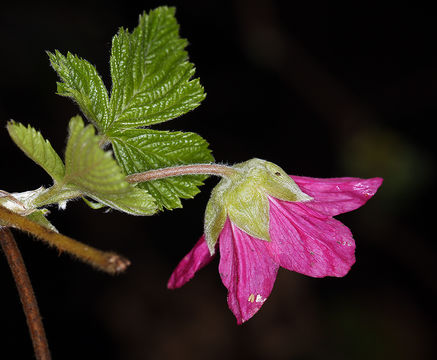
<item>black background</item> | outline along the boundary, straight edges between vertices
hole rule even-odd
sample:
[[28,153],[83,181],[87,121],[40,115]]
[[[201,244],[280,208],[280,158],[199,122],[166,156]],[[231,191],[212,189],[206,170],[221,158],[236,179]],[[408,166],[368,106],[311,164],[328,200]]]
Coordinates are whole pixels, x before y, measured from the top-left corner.
[[[132,265],[126,273],[112,278],[21,234],[14,231],[35,287],[54,359],[398,359],[432,359],[435,354],[435,264],[434,197],[435,161],[433,157],[437,96],[436,14],[418,2],[383,6],[379,3],[334,6],[324,2],[265,1],[232,1],[149,1],[112,4],[58,2],[53,7],[42,3],[7,2],[0,11],[1,54],[0,59],[0,188],[14,193],[50,185],[50,178],[22,154],[9,138],[4,124],[11,118],[39,129],[60,154],[64,151],[67,121],[80,111],[70,100],[56,95],[56,78],[44,50],[70,51],[94,63],[109,88],[109,58],[111,39],[119,27],[135,28],[139,13],[163,4],[176,5],[182,36],[190,40],[189,53],[208,96],[197,110],[155,128],[198,132],[210,142],[217,162],[234,163],[257,157],[273,161],[292,174],[320,177],[382,177],[386,180],[377,195],[362,209],[337,217],[352,229],[357,243],[357,262],[345,278],[314,279],[280,269],[273,292],[261,311],[240,327],[226,305],[226,291],[217,274],[217,259],[178,292],[165,289],[171,271],[202,233],[203,210],[216,179],[208,179],[200,196],[184,202],[184,208],[144,218],[92,210],[80,201],[70,203],[65,211],[51,210],[50,219],[61,232],[98,248],[118,251],[131,259]],[[4,258],[0,258],[0,359],[32,359],[32,348],[14,284]]]

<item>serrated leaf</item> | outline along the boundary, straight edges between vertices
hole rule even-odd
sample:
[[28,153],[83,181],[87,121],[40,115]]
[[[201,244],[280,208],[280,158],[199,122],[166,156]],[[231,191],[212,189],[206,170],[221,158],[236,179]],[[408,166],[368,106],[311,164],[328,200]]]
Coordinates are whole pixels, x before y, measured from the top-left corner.
[[107,90],[102,80],[94,66],[87,61],[76,56],[68,52],[66,57],[56,50],[55,53],[47,52],[52,66],[58,74],[62,81],[57,83],[57,94],[71,98],[77,102],[87,119],[92,122],[99,128],[107,122],[109,103],[109,99]]
[[[198,79],[192,79],[195,71],[193,64],[188,61],[188,56],[186,51],[187,41],[179,37],[179,26],[175,18],[175,8],[160,7],[147,13],[143,13],[139,18],[139,25],[131,32],[122,28],[113,39],[110,60],[110,65],[112,80],[112,90],[109,102],[105,88],[94,67],[84,60],[70,54],[65,57],[57,51],[53,54],[49,54],[53,66],[64,82],[58,84],[58,90],[61,95],[69,96],[76,100],[87,117],[94,122],[100,134],[105,136],[104,142],[111,141],[119,164],[128,174],[134,171],[142,171],[154,168],[202,162],[211,162],[213,159],[205,141],[199,135],[191,134],[192,149],[201,148],[201,150],[187,151],[191,145],[172,135],[175,142],[174,152],[167,146],[168,132],[149,132],[149,136],[154,136],[153,150],[156,154],[153,161],[141,157],[143,149],[146,153],[151,150],[148,146],[144,149],[135,142],[135,138],[130,142],[126,140],[130,130],[141,128],[169,120],[179,116],[197,107],[206,95]],[[160,208],[170,208],[181,207],[180,198],[190,198],[199,192],[198,187],[207,176],[193,175],[156,181],[137,186],[149,191],[156,199]],[[138,154],[139,158],[135,159],[135,166],[123,156],[129,152]],[[174,156],[185,146],[186,152],[180,159]]]
[[70,132],[65,155],[65,163],[66,167],[65,171],[64,184],[72,186],[91,198],[99,202],[115,209],[135,215],[152,215],[157,209],[152,196],[146,190],[135,187],[131,185],[125,180],[125,176],[113,157],[111,152],[102,150],[99,146],[100,136],[96,136],[92,125],[84,126],[83,120],[79,115],[70,120],[69,129]]
[[110,114],[108,123],[104,125],[103,132],[110,135],[118,129],[148,126],[175,118],[197,107],[205,96],[203,88],[200,84],[198,79],[190,80],[194,73],[194,66],[187,61],[188,57],[184,50],[188,41],[179,37],[179,26],[174,16],[175,8],[159,7],[148,14],[144,13],[139,19],[139,25],[130,33],[121,27],[118,34],[113,38],[110,63],[113,84],[110,103]]
[[[113,134],[112,140],[115,156],[127,174],[142,172],[149,170],[192,163],[208,163],[214,160],[208,147],[208,143],[201,137],[194,133],[158,131],[147,129],[132,129]],[[182,207],[180,198],[193,198],[199,191],[198,186],[202,185],[206,175],[187,175],[150,181],[137,185],[146,190],[157,200],[159,208],[172,209]]]
[[26,127],[20,123],[10,121],[7,125],[7,129],[12,139],[21,150],[30,158],[39,165],[52,177],[55,182],[59,182],[63,178],[65,169],[64,170],[64,165],[61,159],[52,147],[48,140],[44,139],[40,132],[36,130],[29,125]]

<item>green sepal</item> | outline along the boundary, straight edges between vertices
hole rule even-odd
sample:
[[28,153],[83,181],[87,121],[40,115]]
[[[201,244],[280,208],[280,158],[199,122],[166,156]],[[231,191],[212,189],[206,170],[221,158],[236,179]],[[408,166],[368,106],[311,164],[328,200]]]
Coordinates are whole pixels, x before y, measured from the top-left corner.
[[112,152],[102,150],[99,146],[100,136],[95,135],[95,131],[92,125],[84,126],[83,120],[79,115],[70,120],[69,129],[69,136],[65,156],[65,161],[66,169],[63,183],[70,188],[76,189],[93,199],[112,208],[134,215],[150,215],[156,212],[157,208],[153,198],[146,190],[138,188],[128,183],[122,170],[112,156]]
[[[115,133],[111,139],[116,158],[126,174],[140,173],[149,170],[194,163],[208,163],[214,160],[208,147],[208,143],[200,136],[194,133],[184,132],[157,131],[148,129],[132,129]],[[198,186],[202,185],[207,175],[186,175],[150,181],[138,184],[139,188],[146,189],[155,199],[160,209],[164,208],[171,209],[183,207],[180,198],[193,198],[199,191]]]
[[224,200],[227,205],[228,216],[233,223],[242,230],[253,237],[267,241],[270,241],[269,228],[269,201],[266,193],[249,183],[246,183],[232,188],[232,190],[227,192]]
[[233,224],[251,236],[266,241],[270,241],[269,227],[270,215],[269,196],[291,202],[305,202],[313,199],[309,196],[302,192],[295,182],[278,166],[270,162],[256,158],[233,166],[236,171],[221,180],[213,190],[206,209],[204,230],[205,234],[205,239],[212,255],[216,243],[225,223],[227,215]]
[[252,182],[257,184],[257,187],[261,187],[267,194],[278,199],[292,202],[296,201],[301,202],[308,201],[312,199],[311,197],[301,191],[300,189],[294,181],[282,168],[275,164],[261,159],[255,158],[250,160],[233,166],[248,174]]
[[36,130],[29,125],[26,127],[20,123],[10,120],[7,125],[7,129],[11,138],[20,149],[31,159],[45,170],[52,178],[55,182],[59,182],[63,178],[65,170],[63,162],[51,145],[48,140],[44,139],[40,132]]
[[205,240],[208,246],[211,255],[215,254],[215,247],[222,229],[226,221],[227,216],[225,207],[223,201],[224,200],[223,195],[224,195],[221,187],[216,186],[211,193],[211,197],[207,204],[205,212],[204,224],[204,228]]

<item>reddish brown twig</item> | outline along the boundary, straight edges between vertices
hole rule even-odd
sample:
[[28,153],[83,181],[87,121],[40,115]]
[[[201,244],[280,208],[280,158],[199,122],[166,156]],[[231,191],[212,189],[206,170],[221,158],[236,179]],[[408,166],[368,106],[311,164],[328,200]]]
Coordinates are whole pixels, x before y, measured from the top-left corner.
[[33,290],[23,259],[12,234],[9,228],[0,226],[0,244],[6,257],[15,281],[16,285],[26,318],[33,345],[35,356],[37,360],[50,360],[51,357],[45,333],[37,302]]
[[101,270],[111,274],[122,273],[130,264],[129,260],[115,253],[111,252],[101,251],[85,244],[49,229],[0,205],[0,218],[4,223],[29,233],[44,241],[50,245],[77,257],[79,259]]

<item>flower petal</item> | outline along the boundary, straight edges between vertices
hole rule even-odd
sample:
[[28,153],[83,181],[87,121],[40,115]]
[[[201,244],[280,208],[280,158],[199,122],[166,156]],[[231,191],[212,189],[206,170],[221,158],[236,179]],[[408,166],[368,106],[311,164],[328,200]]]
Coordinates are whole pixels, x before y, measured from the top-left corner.
[[228,305],[236,317],[238,324],[240,324],[251,318],[260,308],[270,294],[274,283],[279,266],[272,260],[265,246],[267,242],[252,237],[240,229],[228,219],[226,222],[219,239],[220,251],[220,259],[219,270],[223,283],[228,290]]
[[270,228],[271,242],[266,244],[272,256],[279,265],[290,270],[314,277],[334,276],[339,277],[346,275],[355,261],[355,243],[349,229],[339,221],[319,213],[308,207],[307,203],[287,202],[270,197]]
[[202,236],[192,249],[180,262],[171,275],[167,285],[168,288],[171,289],[179,288],[189,281],[195,274],[199,270],[210,262],[213,258],[210,253],[204,236]]
[[315,200],[304,203],[309,207],[326,215],[333,216],[353,210],[365,204],[376,192],[383,180],[382,178],[361,179],[359,178],[335,178],[321,179],[308,177],[294,176],[293,174],[292,178],[303,192],[312,197]]

